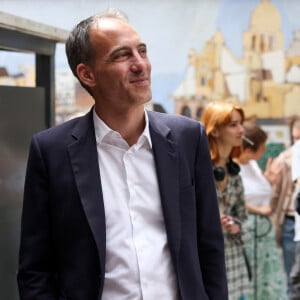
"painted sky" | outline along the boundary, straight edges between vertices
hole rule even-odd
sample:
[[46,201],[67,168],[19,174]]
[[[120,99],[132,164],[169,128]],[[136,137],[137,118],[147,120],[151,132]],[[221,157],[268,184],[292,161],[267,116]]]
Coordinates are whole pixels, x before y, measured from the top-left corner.
[[[145,1],[135,0],[109,0],[105,1],[99,0],[0,0],[0,11],[6,12],[36,21],[68,30],[81,20],[97,12],[110,7],[120,8],[128,14],[130,21],[136,28],[147,44],[150,58],[152,63],[152,74],[153,100],[162,104],[168,112],[173,112],[173,103],[170,96],[180,82],[184,77],[187,66],[187,56],[189,49],[193,48],[200,52],[206,41],[212,37],[218,27],[222,31],[227,47],[238,57],[242,57],[242,33],[249,28],[250,14],[262,0],[245,0],[241,1],[235,0],[149,0]],[[300,0],[273,0],[271,1],[278,9],[282,18],[282,29],[285,35],[285,46],[288,47],[292,39],[293,30],[300,29]],[[11,73],[17,72],[19,64],[25,59],[19,55],[13,56],[0,51],[0,66],[6,65]],[[56,67],[66,66],[66,61],[63,45],[57,45]]]

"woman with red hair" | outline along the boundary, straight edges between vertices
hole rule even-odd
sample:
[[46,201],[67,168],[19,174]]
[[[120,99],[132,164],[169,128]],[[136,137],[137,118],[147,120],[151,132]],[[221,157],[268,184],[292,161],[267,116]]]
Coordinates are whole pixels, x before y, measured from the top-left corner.
[[247,212],[245,204],[244,191],[242,181],[239,172],[239,166],[232,160],[239,157],[242,151],[244,111],[238,106],[228,102],[210,102],[204,110],[201,120],[205,127],[209,142],[210,148],[210,152],[214,171],[217,194],[219,202],[220,214],[223,229],[225,249],[225,254],[226,268],[228,284],[229,300],[236,300],[247,299],[247,295],[251,287],[249,280],[251,276],[251,271],[247,266],[247,258],[244,250],[243,231],[243,226],[247,218]]

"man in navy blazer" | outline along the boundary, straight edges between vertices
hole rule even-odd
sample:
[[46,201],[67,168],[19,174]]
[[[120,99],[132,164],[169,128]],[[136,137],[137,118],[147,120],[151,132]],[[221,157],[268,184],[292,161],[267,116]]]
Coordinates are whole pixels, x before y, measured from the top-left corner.
[[79,23],[72,31],[66,45],[67,55],[71,69],[82,85],[94,97],[95,105],[86,115],[36,134],[32,138],[25,181],[18,277],[20,299],[40,300],[61,299],[84,300],[158,299],[171,300],[224,300],[228,299],[223,240],[207,138],[202,125],[198,122],[185,117],[145,111],[144,104],[151,99],[150,75],[151,69],[145,44],[120,11],[110,10],[103,14],[93,16]]

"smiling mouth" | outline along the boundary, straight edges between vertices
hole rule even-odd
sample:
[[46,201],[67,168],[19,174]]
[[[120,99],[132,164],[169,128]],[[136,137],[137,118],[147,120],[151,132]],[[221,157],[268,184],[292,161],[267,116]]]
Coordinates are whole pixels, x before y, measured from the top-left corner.
[[129,81],[132,83],[136,83],[141,82],[148,81],[148,78],[143,78],[145,77],[136,79]]
[[130,83],[141,86],[148,86],[149,84],[149,79],[147,78],[138,78],[140,79],[131,80]]

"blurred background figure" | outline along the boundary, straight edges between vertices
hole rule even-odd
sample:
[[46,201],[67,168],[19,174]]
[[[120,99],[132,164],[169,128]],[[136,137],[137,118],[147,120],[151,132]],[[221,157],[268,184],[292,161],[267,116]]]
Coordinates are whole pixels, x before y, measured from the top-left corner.
[[240,166],[241,170],[240,174],[243,182],[245,192],[246,206],[248,210],[248,221],[247,242],[246,247],[253,275],[253,294],[249,295],[249,299],[262,300],[287,299],[285,278],[283,268],[281,256],[279,250],[276,246],[275,236],[270,217],[272,213],[270,204],[272,188],[270,183],[265,175],[269,174],[269,169],[270,159],[267,165],[265,173],[261,170],[257,162],[261,157],[266,148],[267,134],[258,126],[253,123],[244,123],[244,132],[243,151],[241,155],[237,160]]
[[300,300],[300,140],[298,140],[293,147],[293,151],[291,167],[292,179],[295,183],[295,190],[294,195],[296,212],[295,213],[295,239],[296,244],[295,253],[295,260],[291,270],[290,276],[291,280],[291,291],[290,296],[291,294],[290,300]]
[[206,128],[210,147],[210,152],[213,165],[218,199],[225,244],[225,258],[228,284],[229,300],[247,299],[251,285],[249,279],[249,271],[244,249],[244,224],[247,219],[247,212],[244,199],[244,191],[241,178],[239,174],[239,166],[232,160],[240,156],[242,144],[244,113],[241,108],[230,103],[216,102],[210,102],[204,110],[201,120]]
[[295,205],[293,196],[295,185],[291,178],[291,162],[293,150],[293,144],[300,139],[300,117],[297,116],[291,119],[290,126],[291,146],[289,147],[273,160],[270,171],[274,175],[273,188],[273,192],[271,202],[273,213],[273,222],[275,229],[276,240],[279,247],[281,247],[282,251],[284,266],[287,281],[288,293],[290,292],[290,274],[292,266],[294,262],[295,250],[295,244],[294,240],[295,232],[294,228],[295,226]]

